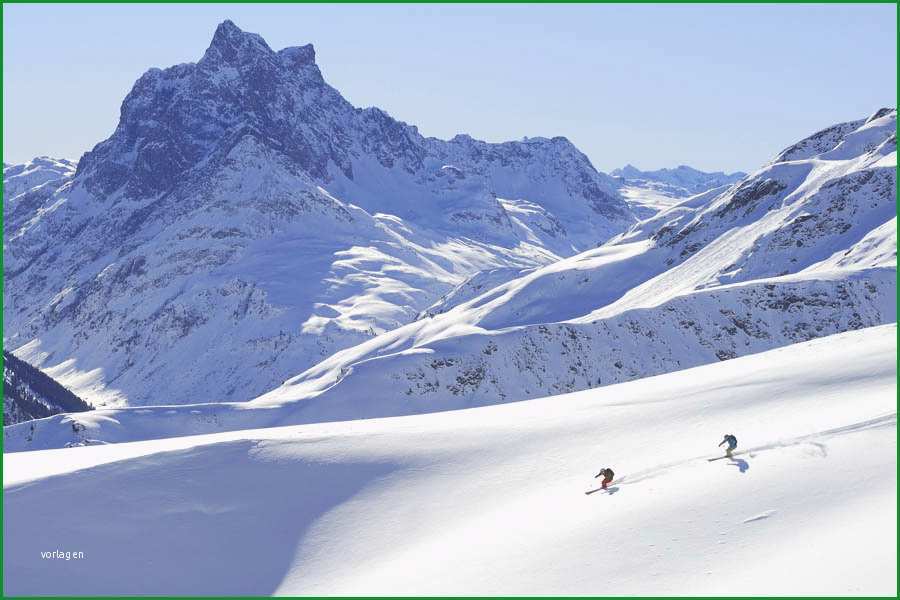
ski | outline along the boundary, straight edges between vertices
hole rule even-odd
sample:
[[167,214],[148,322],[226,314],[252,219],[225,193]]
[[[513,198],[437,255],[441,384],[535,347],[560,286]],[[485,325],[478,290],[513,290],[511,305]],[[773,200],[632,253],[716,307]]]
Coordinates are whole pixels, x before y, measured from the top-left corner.
[[622,480],[614,480],[608,484],[607,488],[600,487],[586,491],[584,495],[590,495],[594,493],[604,491],[608,493],[610,492],[614,485],[620,484]]
[[742,455],[747,454],[751,451],[749,450],[745,450],[740,452],[733,452],[731,456],[726,455],[707,459],[710,462],[727,458],[731,458]]

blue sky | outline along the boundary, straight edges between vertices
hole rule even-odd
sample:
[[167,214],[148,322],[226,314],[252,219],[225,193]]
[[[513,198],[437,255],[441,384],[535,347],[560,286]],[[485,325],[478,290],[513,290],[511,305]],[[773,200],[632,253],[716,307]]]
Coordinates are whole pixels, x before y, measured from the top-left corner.
[[662,5],[17,5],[3,5],[4,161],[18,163],[40,154],[76,158],[113,132],[123,97],[145,69],[198,60],[207,46],[217,23],[229,17],[241,28],[261,34],[274,49],[313,42],[325,79],[357,106],[379,106],[397,118],[418,126],[423,134],[446,138],[462,132],[491,141],[558,135],[569,137],[603,171],[630,163],[644,169],[685,164],[708,170],[751,170],[773,157],[782,147],[836,122],[863,117],[882,106],[896,106],[896,5]]

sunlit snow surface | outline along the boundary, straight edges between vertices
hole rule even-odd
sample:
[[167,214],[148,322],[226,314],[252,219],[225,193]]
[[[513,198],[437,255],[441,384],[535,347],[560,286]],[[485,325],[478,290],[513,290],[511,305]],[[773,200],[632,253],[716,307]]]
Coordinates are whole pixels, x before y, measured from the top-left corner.
[[[733,594],[896,594],[896,326],[890,325],[846,333],[730,361],[570,395],[448,413],[246,431],[123,444],[8,454],[4,455],[5,594]],[[726,432],[737,435],[740,453],[732,460],[706,461],[722,454],[715,446]],[[594,475],[607,465],[618,475],[609,491],[598,491]],[[83,551],[81,560],[41,559],[41,551]]]

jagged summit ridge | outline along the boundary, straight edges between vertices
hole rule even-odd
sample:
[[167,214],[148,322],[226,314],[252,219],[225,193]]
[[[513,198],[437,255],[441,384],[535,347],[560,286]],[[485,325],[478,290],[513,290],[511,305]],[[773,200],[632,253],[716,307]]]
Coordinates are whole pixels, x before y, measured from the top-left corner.
[[[443,164],[458,166],[489,195],[519,198],[539,185],[553,209],[573,211],[573,200],[589,210],[578,218],[634,220],[627,207],[617,196],[615,181],[593,168],[589,160],[565,138],[537,138],[491,145],[461,134],[448,141],[420,136],[418,128],[396,120],[379,108],[356,109],[325,81],[315,61],[315,50],[309,45],[273,52],[259,35],[244,32],[228,20],[217,28],[210,46],[199,63],[187,63],[163,70],[153,69],[142,76],[123,102],[119,126],[113,135],[82,158],[78,171],[93,192],[105,195],[121,190],[129,197],[170,193],[192,171],[227,158],[230,152],[245,136],[287,158],[294,168],[320,184],[333,184],[338,192],[358,187],[384,189],[383,180],[367,182],[360,179],[372,173],[369,164],[373,158],[381,167],[413,176],[416,184],[432,187]],[[374,205],[358,189],[351,190],[363,206]],[[399,210],[409,216],[416,213],[408,200]],[[549,188],[544,184],[553,177],[564,185]]]
[[201,62],[208,61],[212,62],[221,61],[230,64],[238,64],[253,56],[268,56],[274,53],[262,37],[254,33],[245,32],[239,28],[230,20],[224,20],[216,29],[210,44]]
[[258,34],[243,31],[230,20],[224,20],[216,29],[210,44],[199,64],[210,65],[236,65],[251,64],[261,59],[279,60],[283,65],[296,67],[315,64],[315,50],[312,44],[302,46],[285,48],[277,52],[273,51],[262,37]]
[[[84,174],[90,186],[99,193],[108,194],[124,186],[129,196],[169,192],[186,173],[215,155],[223,156],[246,135],[253,136],[293,158],[302,169],[317,177],[325,177],[328,158],[344,165],[345,145],[331,141],[325,133],[330,129],[334,139],[345,139],[339,127],[327,127],[344,121],[353,108],[333,89],[326,85],[316,63],[312,45],[273,52],[260,36],[242,31],[227,20],[217,28],[209,47],[199,62],[182,64],[166,69],[151,69],[138,80],[123,102],[118,127],[111,137],[83,156],[78,172]],[[333,116],[330,123],[320,123],[316,116]]]

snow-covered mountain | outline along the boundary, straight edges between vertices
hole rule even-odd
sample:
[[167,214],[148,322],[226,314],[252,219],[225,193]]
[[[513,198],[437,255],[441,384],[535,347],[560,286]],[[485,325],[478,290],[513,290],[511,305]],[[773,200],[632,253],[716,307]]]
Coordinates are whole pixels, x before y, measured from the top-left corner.
[[89,411],[93,408],[54,380],[33,367],[4,351],[3,356],[3,391],[4,395],[3,412],[3,425],[9,425],[61,413]]
[[24,227],[32,220],[39,217],[44,208],[49,205],[49,199],[58,189],[71,180],[75,173],[76,165],[70,161],[43,156],[26,163],[11,165],[4,163],[3,178],[3,209],[4,245],[14,233]]
[[728,359],[827,335],[896,321],[896,110],[887,110],[843,128],[843,134],[824,143],[820,133],[795,146],[806,148],[804,157],[783,154],[726,191],[699,194],[637,225],[600,247],[522,273],[490,272],[452,291],[417,320],[332,355],[250,403],[103,411],[41,420],[33,437],[16,426],[5,430],[8,451],[155,438],[251,427],[420,413],[521,400],[598,387]]
[[744,178],[748,174],[741,172],[728,173],[720,172],[705,172],[683,165],[670,169],[666,168],[653,171],[642,171],[631,165],[627,165],[623,168],[613,170],[610,174],[621,182],[620,191],[640,218],[647,218],[678,203],[685,198],[717,189],[721,191]]
[[74,174],[76,170],[76,164],[68,160],[43,156],[26,163],[12,165],[4,163],[3,176],[4,197],[7,203],[14,203],[15,199],[22,193],[46,186],[53,191],[69,180]]
[[593,247],[624,231],[637,220],[613,179],[596,171],[585,156],[563,137],[491,144],[461,134],[448,141],[428,138],[376,108],[356,109],[323,80],[311,45],[272,51],[262,38],[224,21],[200,61],[145,72],[124,100],[116,132],[81,158],[74,177],[69,163],[56,179],[22,179],[33,167],[5,167],[5,346],[99,406],[249,400],[337,351],[407,323],[469,277],[493,269],[528,270]]
[[747,173],[741,172],[726,173],[721,171],[713,172],[704,172],[685,165],[681,165],[673,169],[665,168],[653,171],[642,171],[629,164],[622,168],[613,170],[610,175],[617,178],[622,178],[626,183],[645,184],[658,183],[660,188],[675,196],[686,197],[707,191],[711,189],[733,184],[746,177]]
[[[508,595],[874,595],[897,595],[896,325],[841,334],[738,359],[570,395],[439,414],[222,433],[144,442],[4,455],[4,594],[9,595]],[[738,436],[738,453],[733,460],[706,461],[722,453],[717,445],[726,431]],[[618,477],[608,491],[600,491],[594,475],[608,465]]]
[[699,195],[641,223],[604,246],[546,266],[482,294],[442,314],[416,322],[339,353],[256,401],[261,404],[303,400],[304,410],[318,417],[331,413],[343,417],[427,411],[544,396],[613,383],[747,354],[832,333],[896,321],[896,271],[896,111],[890,110],[853,125],[844,136],[804,159],[777,159],[721,194]]

